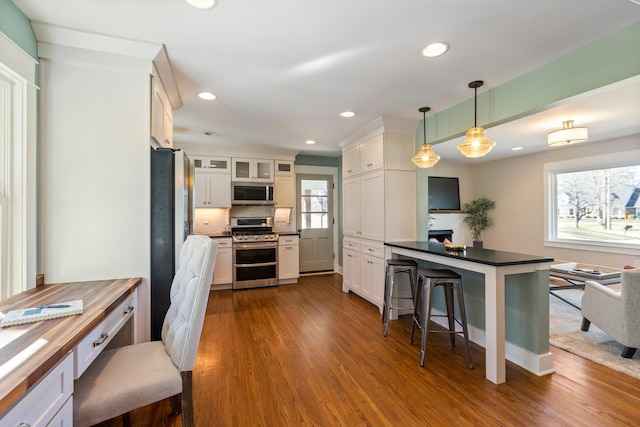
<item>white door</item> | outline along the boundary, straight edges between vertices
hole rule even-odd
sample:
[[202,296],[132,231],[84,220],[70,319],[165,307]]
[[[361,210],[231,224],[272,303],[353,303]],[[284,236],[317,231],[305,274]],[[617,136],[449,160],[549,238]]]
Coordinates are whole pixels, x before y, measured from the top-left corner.
[[300,260],[300,273],[322,271],[333,271],[334,267],[333,244],[333,229],[334,225],[333,214],[333,181],[331,175],[297,175],[297,198],[299,202],[298,217],[300,236],[299,246]]

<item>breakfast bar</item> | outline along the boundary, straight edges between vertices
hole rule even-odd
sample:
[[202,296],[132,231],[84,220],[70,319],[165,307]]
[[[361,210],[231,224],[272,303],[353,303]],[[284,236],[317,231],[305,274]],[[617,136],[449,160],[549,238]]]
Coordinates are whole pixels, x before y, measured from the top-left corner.
[[[505,349],[506,345],[505,326],[505,285],[507,276],[518,275],[540,271],[548,271],[553,258],[471,247],[460,250],[447,249],[444,244],[433,242],[405,241],[407,242],[385,242],[386,259],[401,256],[412,258],[440,265],[483,274],[484,278],[485,338],[486,378],[497,384],[504,383],[506,379],[506,364]],[[552,372],[551,354],[544,354],[545,366],[540,369],[534,369],[539,374]],[[546,311],[546,319],[539,320],[548,324],[548,311]],[[548,331],[545,339],[548,346]]]

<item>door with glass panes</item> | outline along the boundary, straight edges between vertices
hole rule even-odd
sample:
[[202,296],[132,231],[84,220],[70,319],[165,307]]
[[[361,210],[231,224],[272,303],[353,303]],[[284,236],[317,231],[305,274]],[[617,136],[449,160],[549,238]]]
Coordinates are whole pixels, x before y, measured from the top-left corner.
[[299,244],[300,260],[300,273],[305,273],[323,271],[333,271],[334,267],[333,250],[333,229],[334,225],[333,212],[333,180],[331,175],[305,175],[297,174],[297,197],[299,205],[297,222],[299,226],[300,236]]

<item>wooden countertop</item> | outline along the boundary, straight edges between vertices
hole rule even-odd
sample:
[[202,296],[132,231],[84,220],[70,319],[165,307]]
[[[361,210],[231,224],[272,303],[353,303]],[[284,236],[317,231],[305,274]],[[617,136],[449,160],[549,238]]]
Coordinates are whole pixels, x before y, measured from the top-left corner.
[[28,389],[54,366],[80,341],[129,295],[140,285],[142,278],[105,280],[44,285],[19,294],[0,302],[0,313],[6,313],[11,310],[31,307],[79,299],[83,299],[83,314],[9,327],[0,329],[0,414],[5,412],[26,393]]
[[385,242],[385,245],[395,247],[443,256],[498,267],[513,265],[534,264],[548,262],[552,262],[553,258],[495,250],[480,248],[467,247],[464,251],[457,251],[446,249],[443,243],[410,241],[404,242]]

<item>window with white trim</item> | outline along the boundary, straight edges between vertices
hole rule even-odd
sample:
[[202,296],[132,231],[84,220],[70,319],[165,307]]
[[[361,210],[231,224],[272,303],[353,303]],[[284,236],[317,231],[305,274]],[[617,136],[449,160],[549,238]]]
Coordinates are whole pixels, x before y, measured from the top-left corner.
[[600,248],[609,248],[607,252],[623,252],[627,250],[640,250],[640,149],[626,152],[616,153],[590,158],[576,159],[545,164],[546,196],[547,207],[546,211],[547,237],[544,243],[550,246],[558,246],[582,248],[593,246]]

